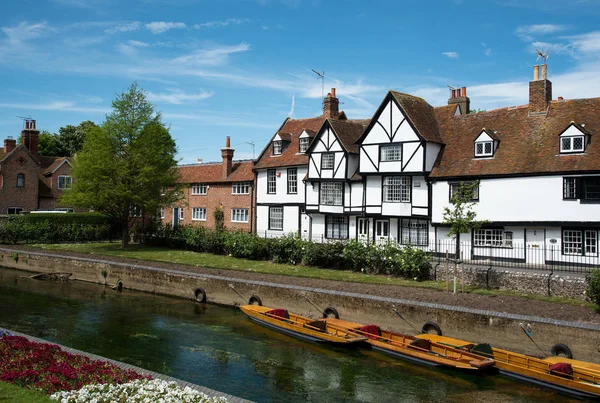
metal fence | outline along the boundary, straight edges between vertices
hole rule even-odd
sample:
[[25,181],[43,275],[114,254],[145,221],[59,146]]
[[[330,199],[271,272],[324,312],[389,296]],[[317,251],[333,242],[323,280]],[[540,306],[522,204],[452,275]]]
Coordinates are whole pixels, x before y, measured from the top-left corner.
[[[489,267],[525,269],[530,270],[567,272],[576,273],[588,273],[595,269],[600,269],[600,259],[598,255],[573,254],[565,254],[560,245],[554,244],[531,245],[514,243],[510,246],[476,245],[469,241],[460,241],[458,260],[469,265]],[[431,254],[433,265],[444,262],[447,254],[450,260],[457,260],[456,249],[456,241],[450,238],[444,239],[431,240],[425,245],[411,245]],[[326,243],[346,241],[348,239],[329,239],[322,235],[311,236],[301,235],[302,239],[318,243]],[[282,236],[281,232],[264,231],[257,234],[266,238],[274,238]],[[375,241],[379,243],[391,242],[400,247],[407,246],[394,240],[385,240]],[[372,240],[362,239],[366,242],[373,242]]]

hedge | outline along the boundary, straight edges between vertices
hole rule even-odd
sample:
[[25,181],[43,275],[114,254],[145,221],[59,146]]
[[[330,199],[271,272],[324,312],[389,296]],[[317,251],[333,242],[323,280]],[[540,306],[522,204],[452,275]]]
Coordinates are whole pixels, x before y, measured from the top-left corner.
[[59,224],[69,224],[92,225],[101,225],[110,224],[110,218],[100,213],[92,213],[35,213],[23,215],[22,218],[24,222],[28,223],[51,222]]
[[392,242],[379,244],[367,243],[355,240],[318,243],[305,240],[293,234],[278,238],[265,239],[245,232],[221,230],[217,231],[198,226],[184,225],[174,228],[169,225],[159,225],[154,232],[146,234],[145,242],[150,245],[208,253],[223,254],[234,257],[255,260],[271,260],[277,263],[312,266],[330,269],[354,271],[375,274],[385,274],[419,280],[429,279],[430,257],[423,250],[406,245],[401,247]]
[[[81,214],[38,214],[46,217],[30,219],[34,214],[28,215],[16,216],[0,222],[0,243],[52,243],[75,242],[88,242],[99,241],[109,239],[111,230],[111,226],[104,216]],[[63,216],[74,215],[80,216],[73,219],[64,219]]]

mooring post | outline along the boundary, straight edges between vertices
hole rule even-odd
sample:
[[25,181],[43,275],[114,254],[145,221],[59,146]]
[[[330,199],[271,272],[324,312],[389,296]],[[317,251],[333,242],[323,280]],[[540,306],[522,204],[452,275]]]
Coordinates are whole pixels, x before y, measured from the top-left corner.
[[464,255],[464,251],[461,251],[461,292],[464,293],[464,258],[463,260]]
[[446,292],[449,292],[449,274],[448,270],[449,262],[449,256],[448,249],[446,249],[446,267],[445,274],[446,288]]

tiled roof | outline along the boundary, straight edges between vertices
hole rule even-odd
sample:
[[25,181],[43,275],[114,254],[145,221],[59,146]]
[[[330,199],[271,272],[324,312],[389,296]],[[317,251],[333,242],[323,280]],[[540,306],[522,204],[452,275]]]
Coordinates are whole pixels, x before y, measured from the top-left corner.
[[443,143],[436,119],[436,114],[434,108],[422,98],[394,91],[390,91],[390,92],[394,98],[406,113],[408,117],[419,133],[426,141],[438,143]]
[[[596,137],[600,138],[600,98],[552,101],[547,114],[530,115],[527,105],[458,116],[454,116],[455,105],[435,108],[441,138],[445,144],[431,174],[431,178],[496,175],[509,175],[587,171],[600,171],[600,142]],[[567,155],[559,153],[559,136],[572,122],[584,128],[592,139],[586,147],[585,153]],[[492,132],[499,141],[498,147],[493,158],[474,158],[474,142],[484,127]]]
[[69,158],[65,157],[48,157],[40,156],[40,161],[42,168],[46,167],[46,168],[43,173],[43,175],[47,175],[51,174],[64,162],[69,160]]
[[223,182],[221,183],[252,181],[254,180],[253,163],[251,160],[245,160],[241,161],[233,161],[231,174],[225,179],[222,178],[223,168],[222,162],[209,163],[190,165],[182,165],[177,167],[180,174],[179,183],[214,183]]
[[308,155],[298,153],[299,147],[299,135],[306,129],[311,130],[316,132],[320,129],[325,120],[324,116],[304,119],[287,119],[277,133],[286,133],[291,135],[291,140],[287,147],[282,151],[281,155],[272,156],[271,140],[267,145],[257,160],[255,165],[255,169],[300,165],[308,165]]
[[328,120],[340,142],[347,152],[354,153],[359,153],[359,146],[355,142],[359,139],[370,122],[370,119],[358,120],[346,120],[342,121],[329,119]]

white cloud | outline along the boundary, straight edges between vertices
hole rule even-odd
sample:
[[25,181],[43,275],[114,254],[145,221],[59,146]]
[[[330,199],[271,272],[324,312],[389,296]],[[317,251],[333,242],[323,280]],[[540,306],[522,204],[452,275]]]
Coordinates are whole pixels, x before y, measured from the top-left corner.
[[153,102],[163,102],[173,104],[180,104],[208,99],[214,95],[214,93],[209,91],[201,90],[200,92],[192,94],[185,93],[178,89],[174,89],[167,93],[158,93],[148,92],[147,95],[149,100]]
[[249,51],[250,49],[250,45],[243,42],[237,45],[215,47],[208,49],[201,49],[187,55],[175,58],[172,62],[178,65],[201,66],[213,66],[220,65],[226,62],[231,54]]
[[128,43],[127,44],[134,47],[140,47],[140,48],[152,46],[150,44],[145,42],[134,40],[130,40],[126,42]]
[[534,24],[532,25],[526,25],[520,26],[515,30],[515,34],[519,37],[525,41],[532,41],[535,36],[541,36],[558,33],[568,29],[568,26],[563,25],[551,24]]
[[230,25],[238,25],[251,22],[251,20],[246,18],[230,18],[225,20],[220,20],[210,21],[193,25],[193,28],[198,30],[205,29],[210,29],[215,28],[226,27]]
[[54,29],[48,26],[46,22],[43,22],[35,24],[30,24],[26,21],[22,21],[18,26],[10,27],[1,27],[2,32],[6,35],[7,39],[10,44],[19,44],[39,37],[45,34],[56,31]]
[[442,54],[448,57],[449,58],[458,58],[459,56],[460,55],[456,52],[443,52]]
[[168,22],[160,21],[158,22],[154,22],[148,23],[144,25],[146,29],[150,30],[154,34],[158,34],[166,32],[172,29],[186,29],[186,24],[182,22]]
[[134,22],[121,23],[117,24],[112,27],[105,30],[106,33],[112,34],[124,32],[132,32],[141,29],[142,25],[141,23],[137,21],[132,21]]
[[68,101],[53,101],[46,103],[0,103],[0,107],[4,108],[17,109],[24,111],[33,110],[60,111],[90,113],[105,113],[109,112],[108,108],[104,108],[80,106],[74,102]]
[[291,107],[289,113],[288,111],[288,116],[291,117],[292,117],[294,112],[295,106],[295,94],[293,94],[291,100]]

